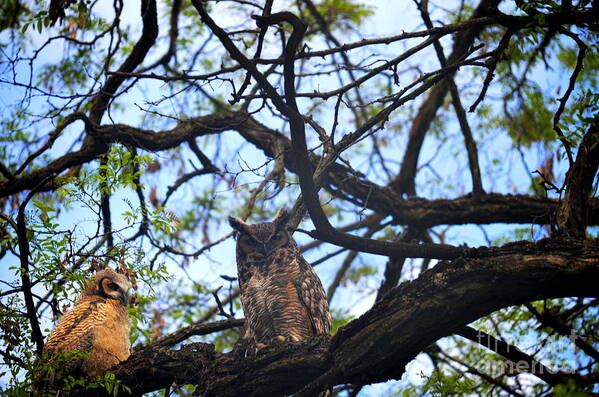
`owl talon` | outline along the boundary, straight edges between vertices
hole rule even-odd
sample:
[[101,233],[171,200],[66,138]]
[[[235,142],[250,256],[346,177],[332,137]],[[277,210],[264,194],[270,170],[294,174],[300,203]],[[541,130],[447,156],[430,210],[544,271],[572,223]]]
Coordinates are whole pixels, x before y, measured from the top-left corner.
[[239,356],[245,358],[249,358],[257,356],[258,351],[263,349],[268,346],[263,343],[258,343],[250,339],[240,339],[235,345],[233,352]]
[[267,347],[267,344],[261,343],[257,343],[255,344],[256,350],[257,351],[258,351],[263,349]]

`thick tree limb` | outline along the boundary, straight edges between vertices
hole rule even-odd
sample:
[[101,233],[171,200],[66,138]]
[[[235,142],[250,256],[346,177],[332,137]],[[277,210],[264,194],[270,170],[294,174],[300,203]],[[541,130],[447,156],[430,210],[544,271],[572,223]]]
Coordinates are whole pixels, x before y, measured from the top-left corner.
[[[194,383],[203,378],[200,374],[214,361],[218,354],[214,350],[214,345],[202,343],[194,343],[183,346],[180,350],[172,350],[162,347],[154,347],[141,350],[132,355],[129,359],[117,367],[116,375],[125,384],[131,387],[135,395],[139,396],[145,393],[167,387],[173,384],[180,385]],[[88,396],[87,392],[83,392],[81,396]]]
[[557,216],[557,223],[560,234],[573,237],[581,238],[585,238],[586,234],[586,227],[589,223],[588,199],[592,191],[594,182],[599,165],[599,116],[596,116],[592,124],[587,132],[584,136],[578,150],[576,160],[570,169],[568,173],[566,181],[567,189],[566,194],[558,209]]
[[197,344],[175,351],[149,346],[137,352],[128,360],[115,368],[115,373],[137,393],[166,387],[173,382],[197,384],[205,396],[279,396],[295,392],[320,375],[319,381],[307,393],[325,386],[349,382],[367,384],[401,377],[406,364],[429,345],[442,337],[455,333],[471,322],[498,309],[539,299],[572,296],[599,296],[596,286],[599,281],[599,243],[595,240],[588,241],[547,239],[536,243],[522,242],[510,244],[500,248],[484,249],[485,259],[460,258],[450,262],[442,262],[413,281],[404,283],[392,290],[368,312],[339,330],[329,345],[326,339],[317,339],[304,345],[274,346],[258,353],[257,357],[240,358],[232,354],[213,353],[210,345]]
[[[428,200],[417,198],[404,199],[389,188],[371,183],[340,164],[333,163],[323,178],[324,187],[337,197],[370,209],[378,213],[391,215],[398,224],[415,225],[424,228],[445,224],[481,224],[502,223],[549,224],[553,222],[552,215],[557,210],[558,201],[534,196],[518,195],[484,194],[475,201],[469,196],[453,199]],[[120,124],[88,127],[98,139],[108,142],[118,142],[141,149],[154,152],[170,149],[197,137],[229,131],[237,131],[248,141],[263,151],[267,157],[274,157],[278,146],[283,147],[285,167],[292,172],[297,172],[300,165],[292,150],[290,140],[284,135],[261,124],[245,112],[224,112],[181,121],[174,129],[159,131],[154,131],[135,128]],[[69,153],[34,171],[0,183],[0,198],[36,187],[44,179],[54,173],[58,174],[73,166],[93,161],[100,152],[94,148],[89,148]],[[599,225],[599,199],[588,199],[588,225]],[[312,163],[317,164],[320,157],[310,156]]]
[[401,376],[407,363],[433,341],[456,331],[474,320],[501,308],[543,298],[570,296],[598,296],[599,292],[594,284],[599,278],[599,246],[597,241],[555,240],[543,240],[536,244],[522,242],[491,249],[486,253],[494,256],[484,259],[458,259],[454,261],[440,263],[414,281],[401,284],[361,317],[341,329],[334,338],[332,348],[335,364],[325,379],[324,385],[339,382],[371,383]]

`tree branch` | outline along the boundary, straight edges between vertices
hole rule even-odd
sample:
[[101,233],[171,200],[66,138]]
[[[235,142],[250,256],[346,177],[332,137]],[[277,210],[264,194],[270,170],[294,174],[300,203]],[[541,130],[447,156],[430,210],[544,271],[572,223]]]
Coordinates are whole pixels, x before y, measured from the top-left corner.
[[[444,80],[433,88],[428,96],[421,106],[410,127],[408,145],[402,160],[400,173],[390,182],[389,186],[400,194],[406,193],[411,196],[416,195],[414,184],[414,179],[416,174],[418,159],[426,133],[435,117],[437,112],[449,90],[449,85],[448,81],[454,76],[455,71]],[[472,45],[475,39],[486,26],[476,26],[469,30],[460,33],[455,37],[452,51],[447,60],[447,64],[453,64],[465,54]],[[481,0],[470,19],[475,20],[495,12],[498,0]]]
[[580,238],[586,238],[586,227],[589,223],[589,218],[588,199],[591,194],[599,165],[599,116],[596,115],[584,137],[579,147],[576,160],[568,172],[566,180],[567,189],[566,194],[559,207],[557,213],[557,217],[558,233],[562,235]]
[[599,297],[596,286],[599,281],[599,241],[588,241],[547,239],[537,243],[521,242],[487,250],[485,259],[459,259],[449,262],[442,262],[413,281],[406,282],[393,289],[366,313],[339,330],[330,343],[324,338],[318,338],[304,344],[291,344],[266,348],[255,357],[241,358],[232,353],[226,354],[215,353],[211,345],[195,344],[173,351],[151,345],[133,354],[130,359],[115,367],[117,377],[133,388],[135,394],[166,387],[174,381],[178,384],[192,383],[199,386],[198,393],[207,396],[281,396],[295,393],[312,380],[318,378],[317,382],[304,391],[306,396],[312,391],[342,383],[366,384],[400,378],[407,363],[430,344],[443,337],[462,330],[467,324],[498,309],[539,299],[572,296]]
[[[142,63],[150,49],[153,45],[158,35],[158,30],[156,0],[141,0],[141,17],[143,22],[142,35],[136,43],[128,56],[117,71],[126,73],[132,72],[138,65]],[[94,98],[89,115],[90,120],[94,123],[100,123],[103,115],[110,101],[120,86],[127,77],[119,74],[112,74],[107,80],[101,89],[99,94]]]
[[500,340],[485,332],[468,326],[455,333],[472,341],[506,358],[517,365],[520,368],[526,368],[526,371],[536,376],[551,386],[555,386],[559,384],[566,384],[570,379],[580,384],[584,384],[589,382],[582,377],[570,373],[552,370],[534,358],[523,352],[517,347]]
[[[241,327],[245,323],[244,319],[228,319],[209,323],[196,323],[180,329],[173,333],[162,337],[151,343],[152,347],[170,347],[185,340],[194,335],[205,335],[216,332],[236,327]],[[138,347],[139,350],[142,347]]]
[[[396,223],[407,225],[414,225],[424,228],[445,224],[484,224],[499,223],[550,224],[558,205],[558,201],[534,196],[518,195],[484,194],[475,202],[468,196],[452,199],[429,200],[418,198],[405,199],[390,189],[370,182],[341,164],[332,163],[323,178],[324,187],[335,196],[379,213],[392,215]],[[132,147],[154,152],[168,150],[194,138],[231,130],[238,131],[245,139],[264,152],[267,157],[275,158],[279,146],[283,148],[285,168],[296,173],[300,165],[292,149],[290,140],[284,135],[261,124],[245,112],[223,112],[181,121],[174,129],[160,131],[153,131],[130,127],[122,124],[99,126],[88,125],[88,129],[105,142],[119,142]],[[0,197],[5,197],[36,186],[44,179],[54,173],[59,174],[72,166],[93,161],[99,153],[94,147],[63,155],[49,164],[30,173],[0,182]],[[599,225],[599,200],[590,198],[588,202],[588,225]],[[310,159],[314,165],[320,161],[320,157],[311,154]],[[44,186],[46,190],[57,186]]]
[[[449,75],[446,79],[451,96],[453,105],[464,137],[465,144],[467,151],[472,182],[473,195],[476,197],[484,193],[480,171],[478,156],[478,152],[466,114],[460,98],[460,93],[452,75]],[[426,7],[429,2],[419,2],[415,0],[420,11],[421,15],[426,27],[429,29],[433,27],[433,25]],[[447,66],[447,60],[439,40],[435,40],[433,44],[440,64],[443,68]]]
[[575,333],[573,328],[562,319],[548,312],[539,313],[532,305],[526,304],[527,308],[544,327],[549,327],[554,330],[559,334],[566,337],[571,338],[574,344],[590,357],[599,362],[599,351],[594,347],[592,343],[587,342]]
[[559,126],[559,122],[562,114],[565,109],[565,106],[572,92],[573,92],[576,81],[579,75],[582,70],[587,49],[587,45],[575,34],[562,27],[557,30],[572,38],[577,44],[579,48],[576,64],[570,77],[568,86],[565,93],[559,100],[559,105],[558,109],[554,115],[553,122],[553,128],[564,146],[567,154],[570,166],[572,167],[574,161],[569,141],[567,140]]
[[41,356],[44,345],[44,340],[39,323],[33,299],[31,279],[30,280],[29,259],[30,253],[27,227],[25,217],[25,210],[28,203],[33,197],[37,193],[37,189],[32,189],[19,206],[17,217],[17,233],[19,249],[19,257],[21,266],[20,270],[21,286],[27,312],[27,316],[31,327],[31,332],[32,340],[36,346],[37,353]]

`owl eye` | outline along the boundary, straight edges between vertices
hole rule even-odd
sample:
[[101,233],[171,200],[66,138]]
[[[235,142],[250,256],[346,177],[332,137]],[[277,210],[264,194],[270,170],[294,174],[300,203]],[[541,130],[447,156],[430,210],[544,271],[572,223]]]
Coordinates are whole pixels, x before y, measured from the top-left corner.
[[273,240],[277,241],[282,239],[283,235],[282,237],[282,234],[278,233],[276,234],[272,237],[272,241]]
[[117,290],[119,289],[118,285],[116,283],[110,282],[108,285],[109,288],[116,291]]

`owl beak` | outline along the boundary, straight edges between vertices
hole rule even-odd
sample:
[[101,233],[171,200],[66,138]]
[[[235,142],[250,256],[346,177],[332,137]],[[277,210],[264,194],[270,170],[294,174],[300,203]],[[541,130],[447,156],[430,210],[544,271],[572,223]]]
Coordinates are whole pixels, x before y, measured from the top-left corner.
[[119,299],[121,303],[125,306],[128,306],[130,302],[130,296],[128,291],[124,291],[119,295]]

